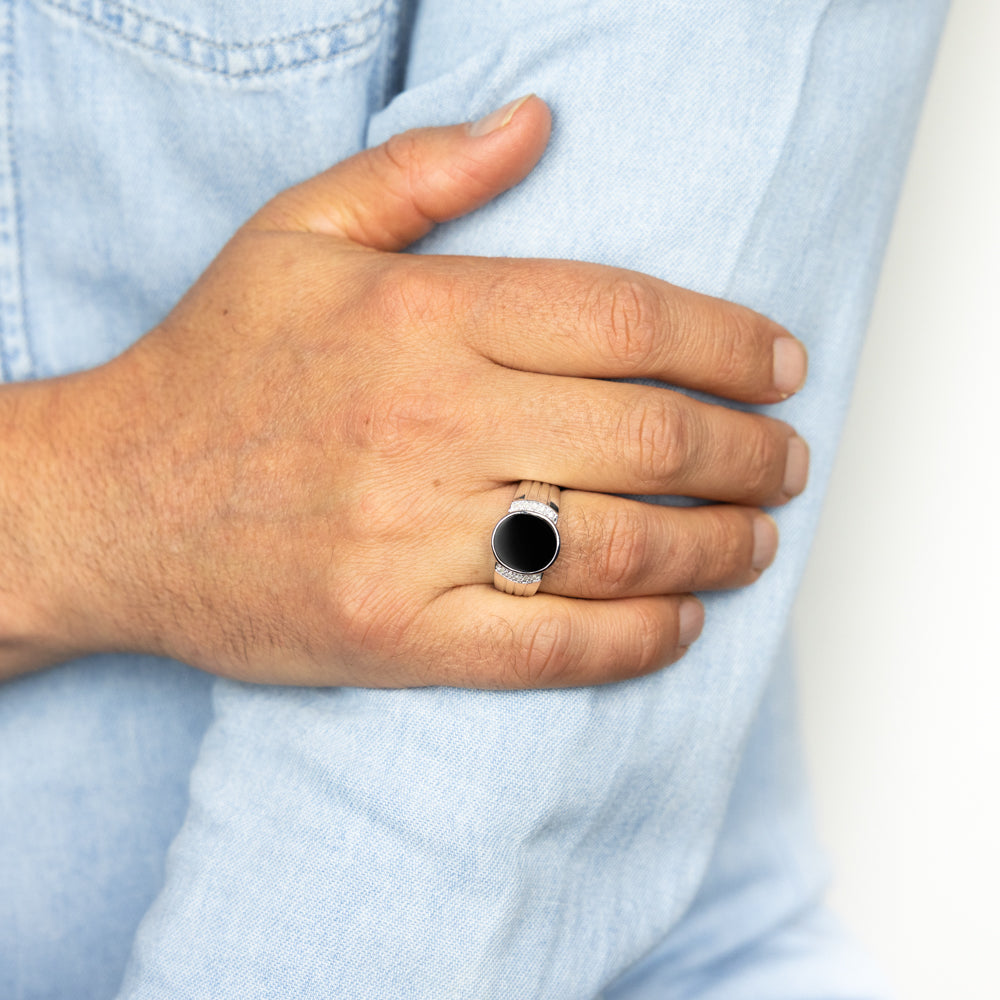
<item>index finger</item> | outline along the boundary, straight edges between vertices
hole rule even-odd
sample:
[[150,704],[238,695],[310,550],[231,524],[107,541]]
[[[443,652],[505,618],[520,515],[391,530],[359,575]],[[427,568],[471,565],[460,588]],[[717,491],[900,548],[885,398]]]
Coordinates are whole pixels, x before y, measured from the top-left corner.
[[506,367],[551,374],[605,378],[651,378],[749,403],[775,403],[798,391],[805,379],[808,359],[803,345],[779,324],[745,306],[685,289],[638,272],[575,261],[466,258],[461,313],[466,338],[481,354]]

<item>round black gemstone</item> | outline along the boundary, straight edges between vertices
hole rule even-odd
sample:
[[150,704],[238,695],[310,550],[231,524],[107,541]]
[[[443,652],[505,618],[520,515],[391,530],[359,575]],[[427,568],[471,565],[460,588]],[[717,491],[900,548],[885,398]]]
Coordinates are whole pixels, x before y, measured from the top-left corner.
[[554,562],[559,550],[559,537],[556,527],[547,518],[524,512],[516,512],[507,515],[499,522],[494,530],[492,541],[493,551],[497,561],[513,571],[524,574],[533,574],[542,572]]

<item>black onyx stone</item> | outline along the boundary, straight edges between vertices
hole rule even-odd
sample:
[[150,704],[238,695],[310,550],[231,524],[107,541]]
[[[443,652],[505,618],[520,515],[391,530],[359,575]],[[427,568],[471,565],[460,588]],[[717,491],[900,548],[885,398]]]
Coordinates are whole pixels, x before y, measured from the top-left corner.
[[559,550],[559,537],[556,527],[546,518],[528,513],[516,512],[507,515],[496,525],[492,540],[493,551],[497,560],[509,569],[522,574],[533,574],[542,572],[554,562]]

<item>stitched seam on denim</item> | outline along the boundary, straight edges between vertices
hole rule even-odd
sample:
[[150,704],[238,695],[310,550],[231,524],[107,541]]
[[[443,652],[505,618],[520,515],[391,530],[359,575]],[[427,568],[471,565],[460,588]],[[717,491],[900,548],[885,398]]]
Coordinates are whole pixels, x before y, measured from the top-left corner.
[[[68,15],[128,44],[198,70],[232,78],[260,76],[334,60],[360,50],[377,36],[384,22],[385,0],[361,15],[335,24],[249,42],[228,43],[215,41],[149,16],[113,0],[34,0],[38,4]],[[259,62],[266,58],[266,66],[239,66],[240,62]],[[323,51],[315,52],[316,45],[322,45]],[[292,50],[281,54],[281,48]]]
[[[94,16],[87,14],[87,10],[100,9],[116,10],[139,21],[161,29],[175,36],[188,39],[202,45],[223,50],[250,50],[277,44],[291,43],[308,37],[328,34],[361,23],[382,12],[388,1],[383,0],[359,15],[335,23],[280,36],[274,35],[250,42],[240,42],[224,43],[182,28],[169,22],[152,17],[131,6],[111,0],[37,0],[37,2],[62,9],[84,19],[91,20]],[[111,32],[115,29],[96,18],[94,23],[98,23]]]
[[389,25],[388,39],[382,55],[380,73],[378,108],[383,109],[388,102],[391,82],[395,72],[401,26],[402,10],[401,6],[402,0],[385,0],[384,7],[385,15]]
[[23,284],[23,263],[20,251],[20,235],[23,223],[18,188],[18,178],[14,157],[13,113],[14,55],[14,0],[4,0],[0,33],[0,105],[6,118],[0,131],[0,381],[15,381],[29,378],[33,370],[24,321]]

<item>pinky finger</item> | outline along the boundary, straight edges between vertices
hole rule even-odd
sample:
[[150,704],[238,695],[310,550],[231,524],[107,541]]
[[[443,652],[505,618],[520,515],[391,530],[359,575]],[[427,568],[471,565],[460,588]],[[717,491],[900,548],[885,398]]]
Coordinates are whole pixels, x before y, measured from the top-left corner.
[[701,602],[689,595],[649,596],[607,600],[579,600],[541,593],[528,598],[512,597],[480,584],[447,590],[434,601],[426,613],[439,616],[434,632],[463,638],[434,656],[442,676],[428,682],[463,687],[494,689],[562,688],[610,683],[650,673],[679,659],[701,632],[705,615]]

